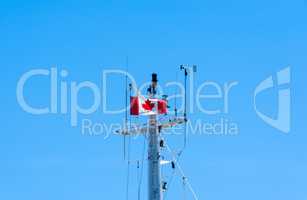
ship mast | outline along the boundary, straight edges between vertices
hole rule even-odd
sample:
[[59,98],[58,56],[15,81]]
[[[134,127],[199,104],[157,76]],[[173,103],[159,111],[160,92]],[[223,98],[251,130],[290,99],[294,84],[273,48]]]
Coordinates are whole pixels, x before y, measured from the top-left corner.
[[[148,199],[151,200],[161,200],[163,199],[162,195],[161,178],[160,157],[160,150],[159,141],[160,135],[157,123],[157,116],[158,115],[154,114],[153,115],[149,115],[149,122],[148,143]],[[155,98],[156,93],[157,79],[157,74],[152,74],[152,83],[149,89],[148,88],[149,94],[150,98]]]
[[157,82],[158,84],[157,74],[153,73],[152,76],[152,81],[147,91],[150,99],[154,101],[154,104],[155,111],[148,115],[147,114],[148,119],[148,123],[146,125],[138,127],[127,127],[127,126],[123,129],[117,130],[116,132],[121,135],[125,136],[132,135],[146,135],[148,140],[147,142],[148,146],[148,200],[163,200],[163,183],[161,179],[161,152],[160,154],[161,146],[160,148],[161,134],[162,129],[171,128],[178,125],[186,123],[185,118],[176,117],[167,121],[163,123],[157,120],[159,114],[158,109],[158,105],[157,97]]

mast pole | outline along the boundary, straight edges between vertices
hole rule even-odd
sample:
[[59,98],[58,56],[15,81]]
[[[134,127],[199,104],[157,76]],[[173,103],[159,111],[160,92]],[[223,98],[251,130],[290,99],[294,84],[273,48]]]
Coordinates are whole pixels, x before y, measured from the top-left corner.
[[[149,115],[148,141],[148,196],[148,200],[161,200],[163,199],[162,195],[161,176],[160,159],[159,132],[157,122],[157,114],[153,114],[155,115]],[[152,84],[148,91],[152,99],[153,98],[154,98],[156,94],[157,76],[157,74],[152,74]]]

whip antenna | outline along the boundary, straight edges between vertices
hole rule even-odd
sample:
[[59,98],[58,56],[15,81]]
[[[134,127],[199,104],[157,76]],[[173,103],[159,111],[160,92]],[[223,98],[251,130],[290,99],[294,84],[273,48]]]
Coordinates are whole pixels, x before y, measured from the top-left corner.
[[180,65],[180,70],[184,72],[184,123],[185,121],[184,128],[184,142],[183,147],[180,153],[180,155],[185,148],[186,148],[187,140],[187,124],[188,120],[187,111],[187,83],[188,75],[191,73],[196,73],[197,71],[197,67],[198,66],[194,65],[191,67],[187,65]]
[[[126,107],[125,112],[125,120],[124,124],[125,122],[124,129],[126,129],[127,131],[128,125],[128,73],[127,75],[128,71],[128,57],[126,57],[126,64],[125,81],[125,109]],[[124,155],[124,160],[126,160],[126,134],[123,138],[123,142],[124,148],[123,147]]]
[[[175,106],[174,104],[174,109],[175,117],[177,117],[177,99],[178,89],[176,86],[175,98],[174,102]],[[178,73],[176,70],[176,84],[178,81]]]
[[[126,67],[125,86],[125,104],[126,108],[125,113],[125,125],[124,130],[128,131],[128,123],[130,124],[129,126],[131,126],[131,117],[129,117],[128,115],[128,106],[130,107],[128,104],[128,89],[129,91],[129,100],[131,97],[132,84],[130,83],[128,88],[128,57],[126,57]],[[129,135],[128,136],[128,152],[126,152],[126,135],[124,135],[124,159],[127,160],[127,168],[126,187],[126,200],[129,200],[129,193],[130,175],[130,153],[131,139]],[[129,118],[128,120],[128,116]],[[126,155],[127,154],[129,155]]]

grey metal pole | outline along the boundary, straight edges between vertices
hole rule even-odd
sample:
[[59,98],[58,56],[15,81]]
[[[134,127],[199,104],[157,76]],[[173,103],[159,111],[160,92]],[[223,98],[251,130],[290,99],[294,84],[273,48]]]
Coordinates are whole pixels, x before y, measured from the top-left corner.
[[157,125],[157,116],[155,115],[150,115],[149,118],[149,122],[148,149],[148,163],[149,161],[148,168],[148,190],[149,194],[148,199],[151,200],[162,200],[162,195],[161,178],[160,157],[159,135],[159,131]]

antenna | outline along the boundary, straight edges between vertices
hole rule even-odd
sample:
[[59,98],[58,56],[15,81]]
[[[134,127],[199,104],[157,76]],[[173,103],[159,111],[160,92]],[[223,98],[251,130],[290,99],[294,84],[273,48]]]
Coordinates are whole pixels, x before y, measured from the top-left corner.
[[[132,97],[131,94],[132,85],[130,83],[126,90],[126,97],[130,96],[131,105],[130,116],[137,115],[142,115],[148,118],[147,123],[139,126],[132,125],[130,119],[130,124],[128,124],[128,110],[125,115],[126,119],[126,126],[122,129],[115,131],[124,136],[140,135],[144,135],[147,140],[148,157],[148,200],[163,200],[163,192],[166,192],[168,187],[168,183],[162,180],[161,165],[166,164],[171,164],[173,170],[175,170],[178,159],[174,159],[174,161],[164,161],[164,157],[162,156],[161,152],[165,146],[164,140],[162,140],[162,131],[168,128],[172,128],[178,125],[186,124],[187,120],[187,107],[185,104],[185,113],[184,118],[177,118],[179,117],[172,118],[167,121],[159,120],[158,116],[166,113],[167,101],[167,95],[160,99],[157,98],[157,87],[158,81],[157,74],[153,72],[151,84],[147,90],[149,96],[147,99],[142,96]],[[126,199],[128,200],[129,196],[130,159],[130,151],[128,151],[127,185],[126,186]],[[138,189],[138,199],[140,199],[140,188],[141,180],[140,178]],[[189,72],[187,68],[183,68],[185,72],[185,76],[187,76]],[[125,104],[128,105],[128,98],[126,98]],[[187,80],[185,80],[185,85],[187,85]],[[140,163],[138,161],[138,169]],[[130,92],[128,94],[128,87]],[[135,112],[138,114],[131,114]]]
[[196,73],[197,71],[197,67],[198,66],[194,65],[191,67],[188,65],[180,65],[180,70],[184,72],[184,91],[185,89],[184,98],[184,119],[185,123],[184,132],[184,142],[183,147],[180,153],[181,154],[186,147],[187,141],[187,124],[188,120],[187,111],[187,79],[189,74],[193,72]]
[[[125,129],[127,129],[128,125],[128,73],[127,75],[128,71],[128,57],[126,57],[126,68],[125,83],[125,109],[126,107],[125,114]],[[124,136],[124,160],[126,160],[126,136]]]
[[[126,108],[125,113],[125,129],[127,129],[128,125],[128,73],[128,57],[126,57],[126,66],[125,83],[125,104]],[[128,151],[127,168],[126,186],[126,200],[129,200],[129,191],[130,173],[130,136],[127,137],[129,137],[128,146]],[[126,160],[126,136],[124,136],[124,160]]]
[[[175,94],[175,100],[174,105],[175,103],[174,108],[175,117],[177,117],[177,97],[178,89],[176,86],[176,93],[175,91],[176,96]],[[178,81],[178,73],[176,70],[176,84]]]

